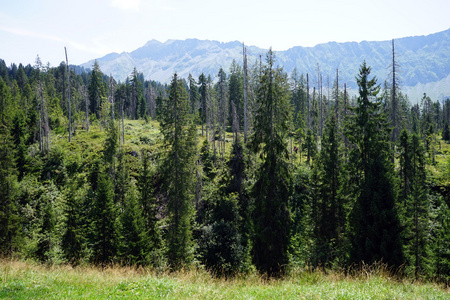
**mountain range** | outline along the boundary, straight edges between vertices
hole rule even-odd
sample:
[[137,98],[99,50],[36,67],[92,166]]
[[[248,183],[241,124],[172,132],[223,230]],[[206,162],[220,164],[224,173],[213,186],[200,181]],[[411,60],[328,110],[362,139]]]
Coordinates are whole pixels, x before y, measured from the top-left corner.
[[[216,41],[192,39],[185,40],[169,40],[163,43],[155,40],[151,40],[141,47],[131,52],[113,53],[96,59],[103,73],[113,75],[116,80],[124,81],[131,73],[135,66],[138,71],[143,73],[145,78],[165,83],[169,82],[174,72],[186,79],[190,73],[197,78],[202,72],[215,78],[221,66],[227,73],[234,59],[242,65],[243,43],[236,41],[223,43]],[[312,86],[317,85],[318,73],[322,74],[322,81],[324,88],[332,86],[336,76],[336,69],[339,69],[339,83],[346,83],[349,88],[355,91],[356,87],[355,77],[358,73],[359,67],[364,60],[372,67],[372,74],[376,76],[380,84],[388,79],[392,64],[392,40],[387,41],[369,41],[340,43],[332,42],[317,45],[313,47],[303,47],[297,46],[284,51],[275,51],[278,65],[282,66],[289,74],[295,67],[299,73],[309,73]],[[415,103],[426,93],[435,101],[450,96],[450,29],[444,31],[424,36],[418,36],[395,39],[395,56],[398,64],[402,90],[409,95],[411,102]],[[249,64],[259,63],[260,57],[264,57],[267,50],[253,46],[246,46]],[[94,63],[94,59],[80,66],[89,69]],[[301,37],[292,37],[298,39],[301,44]]]

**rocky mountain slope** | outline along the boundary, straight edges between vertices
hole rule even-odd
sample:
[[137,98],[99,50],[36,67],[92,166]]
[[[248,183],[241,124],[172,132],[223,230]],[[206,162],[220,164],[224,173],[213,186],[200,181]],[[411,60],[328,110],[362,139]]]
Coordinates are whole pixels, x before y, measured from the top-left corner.
[[[202,72],[215,77],[221,66],[227,73],[233,60],[242,63],[242,43],[237,41],[224,43],[216,41],[188,39],[186,40],[169,40],[164,43],[154,40],[147,42],[144,46],[129,53],[112,53],[97,59],[102,71],[106,74],[111,74],[117,79],[123,81],[130,75],[135,66],[139,72],[143,73],[145,78],[168,83],[174,72],[185,78],[191,73],[194,77],[198,77]],[[355,42],[340,43],[332,42],[318,45],[314,47],[294,47],[285,51],[276,51],[277,63],[290,73],[295,67],[301,73],[309,73],[313,86],[317,81],[319,68],[324,87],[332,86],[338,67],[341,83],[346,82],[351,89],[356,87],[355,77],[361,62],[365,59],[372,68],[372,73],[377,76],[379,84],[389,78],[390,67],[392,63],[392,41],[364,41],[359,43]],[[450,95],[450,29],[445,31],[425,36],[406,37],[395,40],[395,46],[396,58],[400,66],[400,75],[402,89],[409,94],[411,101],[418,101],[425,91],[434,101]],[[249,64],[258,63],[261,54],[263,58],[268,49],[263,49],[253,46],[248,46]],[[92,68],[93,60],[81,65],[86,68]],[[302,37],[298,37],[299,45]]]

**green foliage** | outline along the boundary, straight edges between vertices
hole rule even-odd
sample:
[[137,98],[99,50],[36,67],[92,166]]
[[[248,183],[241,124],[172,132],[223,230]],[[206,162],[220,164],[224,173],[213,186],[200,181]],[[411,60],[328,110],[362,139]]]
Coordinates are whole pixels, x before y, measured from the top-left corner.
[[317,161],[314,165],[315,169],[313,173],[317,172],[317,180],[314,180],[314,184],[317,188],[315,195],[316,200],[312,209],[315,215],[312,221],[315,223],[314,234],[314,243],[313,256],[311,260],[314,266],[320,265],[324,267],[329,267],[332,263],[337,261],[342,263],[345,259],[344,250],[344,238],[347,211],[346,213],[343,200],[339,193],[342,187],[343,181],[341,177],[343,176],[343,154],[340,143],[336,117],[332,116],[327,122],[322,140],[322,147]]
[[145,229],[145,221],[136,195],[130,193],[126,199],[123,212],[120,216],[121,228],[120,255],[124,263],[128,265],[141,265],[146,264],[146,255],[150,252],[151,246],[148,242],[147,232]]
[[139,206],[143,220],[143,226],[144,230],[142,234],[143,238],[142,241],[145,246],[143,250],[147,250],[146,257],[146,261],[152,263],[155,267],[162,263],[161,255],[162,257],[162,249],[161,230],[160,230],[157,216],[158,208],[154,194],[152,182],[153,183],[152,173],[150,167],[150,159],[149,154],[146,150],[142,150],[141,154],[142,158],[142,166],[139,175],[137,185],[138,183],[139,199]]
[[125,154],[122,148],[117,155],[117,167],[114,176],[114,202],[121,207],[126,207],[126,199],[127,195],[133,191],[130,182],[130,177],[129,173],[130,167],[125,158]]
[[104,144],[104,148],[103,155],[104,161],[107,167],[110,171],[111,172],[114,166],[118,145],[118,128],[113,120],[111,120],[108,124],[107,138],[106,139]]
[[450,141],[450,128],[448,123],[446,122],[445,122],[442,133],[442,139],[448,142]]
[[241,240],[241,236],[239,232],[240,217],[239,212],[239,204],[237,195],[233,193],[229,194],[225,194],[220,188],[211,192],[211,198],[207,200],[211,203],[209,206],[210,211],[207,220],[201,230],[201,236],[199,240],[199,250],[201,258],[207,269],[217,276],[231,276],[236,274],[242,268],[244,261],[244,249]]
[[167,201],[168,227],[167,239],[168,253],[167,253],[169,264],[175,269],[179,268],[191,262],[193,258],[192,224],[194,213],[194,209],[192,203],[194,176],[194,159],[196,154],[195,133],[195,127],[189,124],[189,114],[188,116],[189,105],[187,93],[182,82],[175,73],[170,86],[169,97],[165,103],[163,119],[161,123],[161,131],[164,137],[163,143],[167,150],[161,169],[163,176],[163,186],[166,192]]
[[87,197],[79,187],[76,181],[70,183],[66,192],[64,206],[64,232],[61,238],[61,246],[63,250],[66,261],[67,261],[74,265],[79,264],[86,254],[84,250],[86,239],[85,224],[86,220],[85,216],[85,212],[83,212],[83,197]]
[[408,262],[407,271],[412,270],[416,279],[420,276],[429,274],[430,267],[428,261],[429,257],[430,243],[429,239],[430,231],[428,224],[430,217],[430,193],[426,184],[425,161],[425,150],[418,135],[414,132],[410,137],[405,129],[400,135],[400,165],[403,190],[403,200],[400,206],[402,213],[402,220],[405,254]]
[[314,197],[313,182],[310,167],[300,164],[293,169],[293,194],[290,205],[292,213],[291,238],[291,242],[289,251],[292,256],[293,261],[296,265],[309,264],[312,254],[312,244],[311,242],[314,238],[313,231],[314,221],[311,209],[313,198]]
[[309,129],[308,129],[305,141],[305,149],[307,153],[307,161],[306,159],[307,164],[310,164],[311,159],[314,159],[317,153],[317,150],[316,139],[311,130]]
[[117,208],[114,203],[114,191],[111,179],[107,173],[101,172],[98,179],[98,185],[92,200],[90,231],[90,247],[92,250],[92,262],[104,266],[113,262],[117,254],[119,232]]
[[351,253],[351,261],[356,263],[363,261],[370,264],[378,261],[382,261],[393,267],[399,267],[403,262],[403,256],[400,237],[401,229],[395,205],[397,196],[394,188],[393,169],[389,159],[389,132],[386,118],[380,110],[381,103],[377,98],[379,88],[375,78],[369,79],[371,69],[363,62],[357,80],[359,88],[359,96],[357,100],[357,106],[353,109],[354,113],[347,125],[347,133],[349,140],[354,146],[350,153],[350,161],[357,188],[357,194],[353,195],[356,202],[351,213]]
[[254,228],[253,257],[255,265],[260,272],[269,276],[276,276],[283,273],[288,262],[288,250],[291,219],[288,203],[291,192],[291,178],[288,167],[288,154],[285,139],[288,129],[289,110],[287,94],[288,83],[286,74],[280,69],[274,69],[274,53],[269,49],[266,60],[267,64],[262,71],[262,75],[257,99],[259,106],[255,120],[255,131],[251,140],[251,147],[253,152],[260,155],[262,162],[258,169],[257,178],[253,188],[254,206],[253,216]]
[[242,66],[239,66],[234,59],[230,68],[230,73],[228,89],[229,97],[229,119],[228,121],[231,125],[233,121],[232,118],[233,114],[232,112],[233,102],[237,113],[238,128],[243,128],[244,120],[243,111],[244,113],[243,107],[244,103],[243,102],[243,88],[244,82]]
[[100,114],[101,100],[105,95],[105,90],[103,82],[102,75],[100,68],[96,60],[90,75],[88,88],[89,100],[90,105],[89,108],[91,114],[96,114],[97,118],[100,118]]
[[432,262],[432,273],[437,280],[445,282],[448,286],[450,282],[450,214],[450,206],[440,197],[434,199],[432,211],[433,219],[432,234],[431,236],[432,240],[431,244],[432,252],[431,250]]
[[[241,145],[243,116],[243,74],[238,62],[234,62],[228,78],[222,70],[215,85],[208,74],[201,74],[198,84],[191,76],[186,82],[175,76],[170,87],[146,80],[135,69],[124,83],[109,86],[97,63],[91,73],[71,71],[71,101],[74,117],[72,143],[67,142],[67,67],[63,64],[56,68],[44,67],[38,58],[36,67],[6,66],[0,59],[0,255],[35,259],[47,263],[67,263],[78,265],[90,262],[104,266],[112,262],[133,266],[163,267],[167,264],[172,270],[189,266],[195,262],[216,275],[230,276],[256,268],[262,274],[272,276],[284,274],[292,266],[321,266],[326,273],[341,268],[346,259],[357,264],[382,260],[393,266],[403,265],[404,275],[449,282],[449,202],[448,144],[439,139],[438,134],[446,138],[450,112],[450,101],[445,101],[443,107],[425,94],[420,104],[409,107],[408,98],[398,90],[395,120],[397,128],[405,128],[397,145],[391,143],[388,119],[383,113],[395,107],[387,100],[380,106],[378,84],[369,78],[370,68],[363,65],[358,80],[360,90],[359,99],[349,100],[348,94],[340,93],[337,79],[331,100],[345,100],[346,107],[339,105],[325,127],[323,121],[334,106],[324,94],[319,67],[317,75],[292,73],[290,80],[281,68],[274,68],[273,54],[269,52],[266,65],[257,60],[248,70],[248,87],[247,124],[251,139]],[[299,158],[286,147],[289,139],[308,155]],[[207,123],[207,140],[194,125]],[[145,122],[125,119],[124,126],[117,127],[117,117],[122,117],[130,119],[144,118]],[[86,110],[91,110],[91,127],[86,131]],[[307,281],[319,278],[317,273],[309,273]],[[390,97],[390,89],[386,84],[385,100]],[[146,118],[148,112],[162,123]],[[340,132],[341,121],[345,126],[345,136]],[[114,107],[109,103],[114,92]],[[229,139],[233,131],[233,146]]]
[[20,220],[16,202],[17,186],[17,172],[15,165],[14,149],[11,137],[8,128],[4,125],[0,123],[0,254],[11,254],[15,249],[20,232]]
[[0,120],[2,124],[4,124],[8,123],[9,115],[8,107],[9,109],[11,105],[11,93],[9,88],[2,78],[0,78]]

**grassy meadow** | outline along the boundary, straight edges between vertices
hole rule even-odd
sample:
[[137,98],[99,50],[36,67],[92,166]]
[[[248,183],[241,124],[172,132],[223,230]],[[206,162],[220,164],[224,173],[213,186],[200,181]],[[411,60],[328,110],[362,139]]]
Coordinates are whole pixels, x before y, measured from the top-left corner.
[[55,266],[48,266],[27,262],[11,260],[0,260],[0,298],[5,299],[169,299],[450,299],[450,288],[431,283],[414,282],[406,280],[401,281],[390,278],[383,270],[367,268],[346,276],[335,273],[324,274],[320,272],[294,271],[283,279],[267,281],[256,275],[249,275],[228,280],[214,278],[204,270],[192,270],[174,273],[158,272],[147,269],[137,269],[121,267],[114,267],[102,269],[85,266],[73,268],[65,265]]

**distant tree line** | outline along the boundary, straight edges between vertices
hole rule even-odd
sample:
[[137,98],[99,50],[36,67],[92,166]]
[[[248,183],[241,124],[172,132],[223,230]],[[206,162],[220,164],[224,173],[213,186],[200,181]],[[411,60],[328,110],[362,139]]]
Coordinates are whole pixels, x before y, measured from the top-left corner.
[[[124,83],[102,73],[96,61],[89,72],[81,72],[63,62],[57,67],[43,66],[38,56],[35,66],[7,65],[0,59],[0,251],[2,255],[58,263],[107,265],[111,263],[178,269],[200,264],[217,276],[230,276],[255,269],[268,276],[281,276],[293,266],[329,269],[338,269],[363,263],[384,263],[400,274],[450,282],[450,156],[444,153],[450,139],[450,100],[433,102],[425,93],[420,103],[411,105],[400,87],[393,42],[392,71],[382,87],[364,61],[356,77],[359,94],[351,98],[337,71],[333,82],[325,87],[319,65],[316,74],[302,74],[296,69],[289,76],[276,62],[275,54],[270,50],[263,59],[249,63],[244,52],[242,65],[234,60],[228,74],[221,68],[218,74],[181,78],[175,73],[169,85],[147,80],[135,68]],[[141,120],[149,128],[157,124],[161,135],[150,141],[142,135],[128,140],[130,128],[124,120]],[[70,131],[74,140],[61,142]],[[132,143],[139,146],[139,151],[129,151]],[[83,132],[87,140],[76,139]]]

